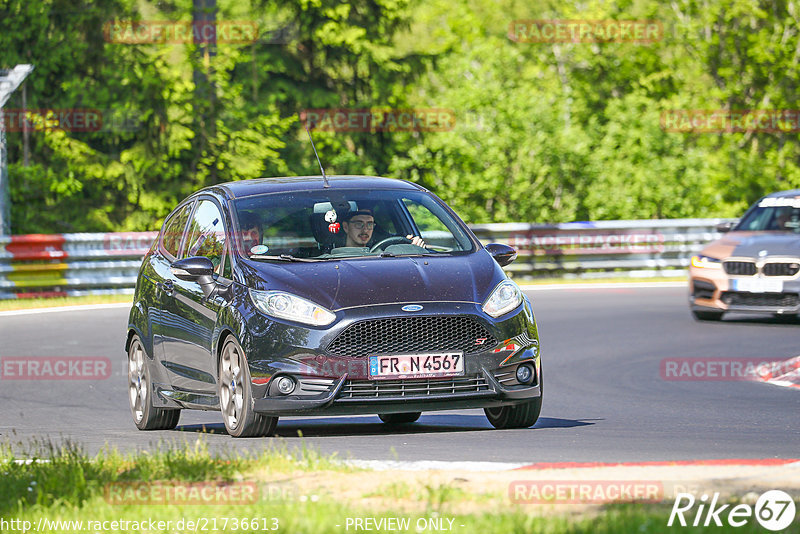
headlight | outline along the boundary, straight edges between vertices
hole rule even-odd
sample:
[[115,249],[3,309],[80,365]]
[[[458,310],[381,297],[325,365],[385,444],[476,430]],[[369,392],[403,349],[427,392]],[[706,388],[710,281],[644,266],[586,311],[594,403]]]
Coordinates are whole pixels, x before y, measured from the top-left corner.
[[307,300],[286,292],[276,291],[262,291],[250,289],[249,293],[252,301],[259,310],[268,315],[279,318],[317,326],[325,326],[335,321],[335,315],[330,311]]
[[515,282],[509,280],[505,280],[496,286],[489,297],[484,303],[482,307],[483,311],[489,315],[495,318],[505,314],[519,306],[522,302],[523,298],[522,292]]
[[696,255],[691,257],[691,265],[698,268],[705,268],[718,269],[722,268],[722,260],[702,255]]

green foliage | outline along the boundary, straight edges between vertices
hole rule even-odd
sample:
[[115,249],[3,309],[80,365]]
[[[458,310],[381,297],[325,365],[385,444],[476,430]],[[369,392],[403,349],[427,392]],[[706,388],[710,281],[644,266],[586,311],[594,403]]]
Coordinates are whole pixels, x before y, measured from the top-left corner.
[[[37,128],[28,135],[29,163],[23,162],[24,136],[20,131],[8,132],[13,233],[140,230],[153,230],[178,201],[202,186],[263,176],[319,173],[299,115],[310,108],[430,108],[450,110],[457,121],[450,131],[313,132],[322,160],[329,174],[380,174],[417,181],[433,190],[470,222],[483,222],[733,216],[766,192],[800,187],[800,145],[797,132],[691,133],[665,131],[660,122],[662,112],[683,109],[793,109],[800,80],[798,65],[800,3],[795,1],[683,0],[667,3],[644,0],[530,3],[519,0],[297,0],[292,2],[216,0],[219,20],[257,21],[260,33],[255,43],[219,43],[214,49],[196,44],[134,44],[107,42],[102,28],[113,20],[192,20],[193,2],[141,0],[1,0],[0,5],[0,48],[4,67],[33,62],[35,70],[26,82],[27,109],[96,109],[104,114],[100,131],[62,131]],[[522,43],[508,38],[511,21],[528,20],[656,20],[664,26],[663,38],[650,43]],[[21,89],[5,105],[11,109],[22,108]]]

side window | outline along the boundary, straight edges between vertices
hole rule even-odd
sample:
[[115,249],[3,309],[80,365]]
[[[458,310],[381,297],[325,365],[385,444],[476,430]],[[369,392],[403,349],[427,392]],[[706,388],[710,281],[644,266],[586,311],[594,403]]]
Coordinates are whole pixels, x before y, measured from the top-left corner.
[[169,219],[165,225],[162,241],[164,251],[174,257],[178,257],[181,241],[191,209],[193,203],[189,202]]
[[223,260],[225,251],[226,235],[223,218],[217,205],[209,200],[201,200],[190,223],[186,247],[183,257],[204,256],[212,260],[217,274],[221,273],[224,264]]
[[[376,227],[378,230],[375,237],[379,238],[387,237],[391,235],[397,235],[401,232],[396,226],[392,218],[392,214],[389,207],[386,202],[379,202],[372,206],[371,207]],[[382,237],[379,231],[383,231],[386,235]]]
[[425,206],[410,199],[404,198],[403,202],[420,231],[421,236],[432,249],[444,251],[463,250],[451,231],[440,218]]

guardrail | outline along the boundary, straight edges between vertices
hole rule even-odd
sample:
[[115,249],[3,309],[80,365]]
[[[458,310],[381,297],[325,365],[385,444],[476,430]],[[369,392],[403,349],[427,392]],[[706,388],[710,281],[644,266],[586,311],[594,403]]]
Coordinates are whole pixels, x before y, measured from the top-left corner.
[[[554,224],[537,224],[517,223],[472,225],[472,229],[483,243],[496,242],[506,243],[518,249],[518,259],[506,268],[511,276],[521,281],[553,277],[571,278],[644,277],[683,276],[692,254],[697,252],[704,244],[720,236],[714,226],[732,219],[673,219],[665,220],[603,221]],[[132,293],[141,259],[150,247],[158,232],[127,232],[123,233],[76,233],[72,234],[0,236],[0,299],[19,298],[34,296],[66,296],[109,293]]]

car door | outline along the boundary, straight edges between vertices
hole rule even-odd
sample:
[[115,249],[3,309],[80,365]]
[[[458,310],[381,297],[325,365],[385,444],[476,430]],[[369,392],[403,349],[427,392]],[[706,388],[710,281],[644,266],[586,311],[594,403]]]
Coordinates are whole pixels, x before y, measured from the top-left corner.
[[[177,390],[211,394],[216,393],[216,359],[212,353],[212,345],[219,311],[226,301],[217,295],[207,299],[198,282],[181,280],[169,273],[171,291],[164,291],[162,300],[164,329],[163,341],[165,365],[168,369],[172,386]],[[212,260],[217,277],[227,273],[226,265],[228,245],[225,218],[219,205],[211,197],[200,197],[187,228],[181,257],[204,256]]]
[[155,286],[155,297],[149,307],[149,313],[153,337],[153,350],[154,358],[163,366],[165,359],[163,344],[166,326],[164,318],[164,293],[172,290],[171,285],[174,278],[170,270],[171,263],[180,256],[182,240],[194,205],[192,200],[175,209],[165,222],[155,250],[148,258],[148,263],[143,272],[149,282]]

